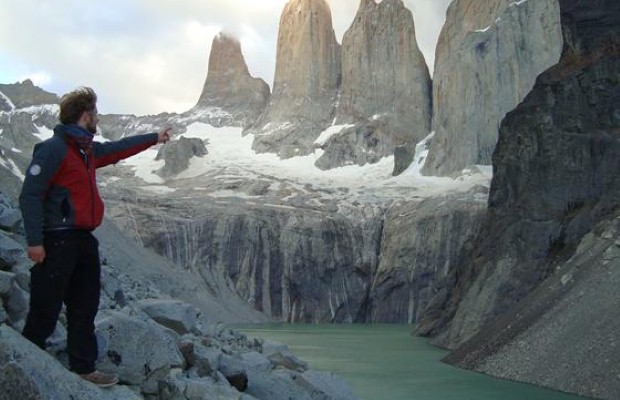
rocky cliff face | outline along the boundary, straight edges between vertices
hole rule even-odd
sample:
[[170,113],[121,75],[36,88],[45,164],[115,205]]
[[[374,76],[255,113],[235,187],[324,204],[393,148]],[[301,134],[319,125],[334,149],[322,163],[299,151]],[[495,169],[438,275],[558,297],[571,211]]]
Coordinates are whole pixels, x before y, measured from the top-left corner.
[[[610,309],[608,303],[616,304],[608,284],[617,280],[617,220],[620,197],[620,156],[620,5],[617,1],[564,0],[560,2],[564,43],[561,61],[539,77],[533,90],[518,107],[504,118],[493,160],[495,172],[490,191],[488,217],[457,274],[459,279],[449,300],[444,303],[444,317],[426,319],[422,325],[425,329],[449,324],[438,340],[444,346],[453,347],[462,344],[451,361],[490,372],[603,398],[616,398],[620,388],[614,368],[620,355],[615,343],[615,323],[605,323],[618,318],[618,308]],[[548,346],[551,337],[541,333],[557,330],[567,333],[571,347]],[[514,355],[529,366],[520,372],[512,365]],[[580,298],[593,307],[587,310],[571,306]],[[565,375],[548,366],[560,359],[565,360],[562,366]],[[517,357],[517,352],[527,341],[528,353]],[[567,376],[591,376],[573,382]]]
[[504,116],[518,104],[531,89],[537,76],[544,70],[558,61],[562,43],[559,20],[558,0],[517,1],[509,0],[456,0],[449,7],[446,20],[437,45],[433,84],[433,129],[436,133],[423,172],[428,175],[449,175],[471,165],[489,165],[497,141],[499,125]]
[[368,322],[399,322],[416,323],[424,315],[428,315],[434,307],[429,301],[447,293],[444,280],[457,265],[465,242],[477,233],[483,219],[488,192],[487,188],[479,186],[468,192],[456,195],[435,197],[418,202],[411,202],[391,207],[387,210],[383,231],[379,264],[370,289],[370,304],[367,318]]
[[479,226],[488,195],[483,187],[472,191],[423,201],[412,201],[390,207],[387,212],[379,205],[368,203],[315,207],[309,198],[296,203],[278,201],[263,194],[261,203],[240,199],[206,199],[199,203],[191,199],[141,198],[138,204],[133,202],[134,195],[125,193],[121,196],[107,192],[107,212],[124,231],[135,237],[137,241],[187,269],[197,271],[215,292],[234,291],[255,308],[279,320],[294,322],[416,322],[432,297],[442,289],[442,279],[452,268],[458,258],[461,245]]
[[207,78],[202,92],[195,109],[214,108],[219,108],[225,112],[231,114],[238,124],[246,125],[254,121],[260,114],[268,103],[270,94],[269,87],[262,79],[251,77],[241,51],[241,47],[239,41],[233,37],[224,33],[220,33],[213,39],[209,61]]
[[[368,284],[377,265],[382,224],[380,219],[371,215],[346,218],[323,210],[297,209],[285,206],[259,207],[240,201],[211,204],[194,211],[191,217],[183,217],[188,206],[196,208],[196,204],[175,203],[174,207],[163,210],[155,204],[147,208],[124,203],[121,208],[107,207],[120,225],[136,235],[138,240],[183,267],[199,272],[215,291],[230,290],[237,293],[253,307],[279,320],[294,322],[363,322]],[[139,231],[132,230],[132,220],[140,227]]]
[[374,0],[363,0],[360,5],[352,25],[344,35],[342,45],[342,80],[334,124],[355,124],[354,134],[348,130],[334,136],[322,146],[326,150],[316,165],[325,169],[352,163],[362,165],[368,162],[375,162],[377,158],[393,155],[395,146],[407,145],[411,148],[430,133],[431,111],[431,81],[426,63],[417,45],[413,17],[401,0],[385,0],[377,4]]
[[325,127],[333,120],[334,106],[340,82],[340,45],[337,43],[332,25],[330,8],[325,0],[291,0],[286,5],[281,15],[277,48],[276,69],[272,97],[267,109],[248,131],[256,135],[253,147],[256,151],[277,153],[284,158],[308,154],[314,150],[314,142]]

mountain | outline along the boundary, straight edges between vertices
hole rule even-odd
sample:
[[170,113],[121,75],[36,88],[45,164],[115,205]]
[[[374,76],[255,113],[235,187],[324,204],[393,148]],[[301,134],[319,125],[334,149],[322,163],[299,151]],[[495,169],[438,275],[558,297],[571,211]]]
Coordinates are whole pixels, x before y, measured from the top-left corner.
[[11,111],[11,110],[46,104],[54,104],[58,103],[59,99],[57,95],[45,91],[40,88],[35,86],[31,80],[27,79],[22,82],[11,84],[0,84],[0,90],[3,94],[0,98],[0,111]]
[[250,76],[247,65],[242,54],[240,43],[236,38],[224,33],[220,33],[213,39],[209,60],[207,77],[201,94],[195,109],[212,108],[217,108],[232,115],[233,120],[242,125],[247,125],[254,121],[263,110],[269,100],[270,93],[268,84],[259,78],[254,78]]
[[[372,121],[372,100],[352,94],[341,114],[330,90],[324,103],[314,105],[334,112],[304,139],[309,153],[292,157],[280,154],[277,140],[273,151],[254,152],[260,134],[251,130],[274,127],[262,118],[279,110],[264,109],[256,125],[244,128],[218,107],[195,108],[186,113],[151,116],[101,115],[100,132],[110,140],[172,124],[175,140],[99,172],[101,191],[106,201],[106,215],[121,232],[122,251],[109,247],[110,266],[130,269],[134,259],[124,262],[123,253],[143,247],[158,254],[172,271],[152,272],[166,285],[159,289],[169,296],[188,293],[168,286],[181,272],[226,308],[206,308],[208,314],[261,315],[286,322],[404,322],[416,324],[418,334],[432,336],[435,344],[454,350],[446,361],[491,374],[606,399],[617,398],[618,281],[618,114],[618,6],[616,1],[561,0],[559,6],[543,1],[454,3],[442,34],[443,43],[459,43],[457,32],[475,43],[494,32],[486,49],[508,58],[479,70],[474,80],[496,79],[498,65],[537,58],[514,56],[528,49],[527,41],[514,41],[517,29],[531,29],[531,41],[556,49],[550,32],[562,32],[564,48],[559,64],[547,68],[520,99],[489,83],[475,97],[464,96],[476,111],[491,118],[473,102],[487,104],[495,89],[515,103],[502,117],[491,169],[483,166],[461,168],[454,178],[423,176],[420,169],[434,147],[447,142],[438,131],[416,144],[412,163],[399,176],[393,176],[394,160],[392,156],[327,170],[316,167],[332,145],[359,146],[363,141],[339,142],[350,131],[382,141],[373,131],[356,128]],[[18,187],[32,144],[49,135],[55,106],[44,105],[0,112],[1,173],[14,177],[10,183],[2,179],[0,187],[7,193]],[[376,46],[368,31],[392,44],[393,31],[382,30],[378,21],[395,21],[395,32],[410,33],[409,15],[396,0],[379,3],[363,2],[343,45],[342,64],[347,66],[345,44],[357,50],[357,36]],[[306,21],[292,12],[314,10],[313,21],[328,25],[321,1],[309,3],[290,1],[283,21]],[[519,70],[531,70],[521,64],[512,75],[501,75],[507,86],[523,84]],[[303,132],[292,127],[281,148],[286,149]],[[451,142],[450,147],[478,148],[474,141]],[[309,31],[301,29],[296,33],[285,23],[288,41]],[[468,66],[453,65],[454,74],[464,80]],[[296,105],[293,94],[280,111],[292,113]],[[359,52],[373,61],[382,49]],[[375,78],[391,91],[388,75]],[[292,84],[279,88],[280,95],[295,88]],[[309,122],[311,114],[300,114],[297,121]],[[363,76],[363,62],[351,72]],[[362,120],[348,119],[358,109]],[[135,279],[125,283],[144,289]],[[104,304],[113,304],[114,290]],[[278,101],[275,86],[270,102]],[[342,153],[352,161],[356,152]],[[287,67],[306,68],[308,62]],[[517,54],[501,49],[517,47]]]
[[501,124],[498,144],[493,155],[494,170],[487,214],[478,234],[465,247],[465,254],[447,282],[447,294],[433,306],[444,311],[423,317],[419,332],[436,335],[439,345],[457,349],[446,359],[455,364],[503,377],[549,386],[598,398],[615,399],[620,393],[616,366],[620,361],[620,350],[616,345],[620,305],[615,292],[620,275],[619,262],[620,181],[617,172],[620,167],[620,74],[620,4],[616,1],[561,0],[560,5],[564,46],[560,62],[539,76],[533,89],[519,106],[508,114]]
[[326,151],[317,162],[318,168],[327,169],[352,164],[362,165],[376,162],[383,157],[392,156],[396,146],[407,146],[409,157],[404,163],[408,165],[412,159],[416,144],[430,133],[431,113],[431,83],[427,65],[417,45],[413,16],[400,0],[387,0],[377,3],[373,0],[361,1],[352,25],[344,35],[342,43],[342,80],[333,124],[347,126],[320,145]]
[[313,143],[333,118],[334,108],[340,82],[341,71],[340,46],[336,40],[331,18],[331,10],[325,0],[291,0],[285,6],[280,18],[273,92],[267,109],[247,131],[255,135],[253,147],[257,152],[273,152],[284,158],[310,154],[314,148]]
[[531,89],[537,76],[544,70],[558,61],[562,44],[557,0],[518,1],[508,0],[455,0],[449,5],[444,26],[440,34],[436,50],[433,86],[433,129],[435,133],[423,171],[426,175],[447,176],[458,174],[462,169],[475,165],[489,165],[497,141],[499,125],[504,116],[518,104]]

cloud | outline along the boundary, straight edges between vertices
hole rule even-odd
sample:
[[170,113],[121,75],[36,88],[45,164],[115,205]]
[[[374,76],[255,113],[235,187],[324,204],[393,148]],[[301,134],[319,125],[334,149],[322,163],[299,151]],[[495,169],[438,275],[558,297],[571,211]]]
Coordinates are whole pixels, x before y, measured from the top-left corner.
[[[7,16],[0,25],[0,61],[11,60],[0,76],[10,83],[28,77],[48,91],[61,94],[83,84],[92,87],[99,93],[99,109],[105,113],[153,114],[165,111],[185,111],[194,105],[200,95],[206,77],[209,53],[214,36],[222,29],[238,37],[251,74],[272,84],[275,67],[278,26],[281,13],[287,0],[97,0],[85,3],[78,0],[57,0],[53,2],[34,0],[3,0],[0,4],[0,14]],[[435,44],[449,0],[404,0],[405,5],[413,12],[418,43],[428,62],[432,64]],[[360,0],[329,0],[335,32],[339,41],[352,22]]]

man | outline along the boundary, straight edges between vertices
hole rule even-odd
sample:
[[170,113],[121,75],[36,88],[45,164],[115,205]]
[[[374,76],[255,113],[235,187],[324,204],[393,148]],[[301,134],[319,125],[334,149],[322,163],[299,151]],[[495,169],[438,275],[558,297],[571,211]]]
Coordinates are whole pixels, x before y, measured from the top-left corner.
[[81,87],[63,96],[60,101],[60,124],[55,127],[53,137],[35,146],[32,161],[27,171],[20,197],[20,202],[28,245],[27,250],[28,256],[35,264],[31,270],[31,288],[30,309],[23,332],[24,336],[43,349],[46,339],[53,333],[63,302],[66,306],[68,329],[67,348],[71,369],[84,379],[103,387],[117,384],[117,376],[95,370],[98,349],[94,328],[94,320],[98,309],[100,292],[100,264],[97,239],[90,233],[102,223],[104,207],[98,191],[95,170],[136,154],[155,144],[168,142],[171,128],[154,133],[129,137],[115,142],[99,143],[93,141],[98,121],[96,104],[97,96],[91,88]]

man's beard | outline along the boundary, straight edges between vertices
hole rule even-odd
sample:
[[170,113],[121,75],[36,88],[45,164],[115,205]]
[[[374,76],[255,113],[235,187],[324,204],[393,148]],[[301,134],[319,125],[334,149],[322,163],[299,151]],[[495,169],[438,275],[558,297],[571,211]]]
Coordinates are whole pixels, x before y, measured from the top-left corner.
[[97,132],[97,127],[96,123],[92,124],[87,124],[87,129],[91,134],[95,135]]

